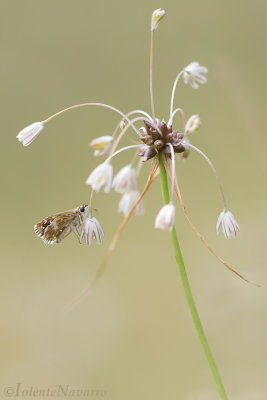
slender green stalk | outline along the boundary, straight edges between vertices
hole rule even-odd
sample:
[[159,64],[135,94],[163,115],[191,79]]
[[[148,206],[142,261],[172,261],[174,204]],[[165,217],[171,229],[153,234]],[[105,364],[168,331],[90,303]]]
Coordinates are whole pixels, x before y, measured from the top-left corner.
[[[201,343],[208,362],[220,397],[223,400],[227,400],[227,396],[222,381],[209,345],[203,328],[201,322],[192,294],[184,263],[175,227],[174,226],[170,233],[171,239],[174,251],[175,256],[179,271],[186,298],[190,311],[195,327]],[[163,199],[165,204],[168,204],[170,200],[168,187],[168,183],[166,171],[165,167],[163,162],[161,153],[159,153],[159,162],[161,182],[162,193]]]

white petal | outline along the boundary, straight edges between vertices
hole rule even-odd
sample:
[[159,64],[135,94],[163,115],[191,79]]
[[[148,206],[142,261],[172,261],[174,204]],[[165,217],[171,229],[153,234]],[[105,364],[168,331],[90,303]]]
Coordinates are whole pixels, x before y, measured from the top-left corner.
[[175,208],[173,204],[169,203],[161,208],[155,220],[155,227],[156,229],[167,230],[171,230],[173,227],[174,222],[175,218]]

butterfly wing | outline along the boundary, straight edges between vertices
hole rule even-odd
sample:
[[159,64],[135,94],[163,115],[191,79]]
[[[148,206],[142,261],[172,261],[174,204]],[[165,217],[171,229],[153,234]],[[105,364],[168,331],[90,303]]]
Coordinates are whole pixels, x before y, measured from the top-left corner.
[[64,213],[59,213],[46,218],[34,226],[34,230],[37,235],[47,244],[52,244],[56,242],[58,243],[69,234],[70,234],[73,229],[76,228],[76,223],[77,215],[74,213],[66,212]]

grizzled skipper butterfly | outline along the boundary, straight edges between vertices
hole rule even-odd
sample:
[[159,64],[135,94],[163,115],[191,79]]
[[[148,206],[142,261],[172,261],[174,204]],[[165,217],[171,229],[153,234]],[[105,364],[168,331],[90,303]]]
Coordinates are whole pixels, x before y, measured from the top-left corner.
[[67,236],[73,231],[79,239],[80,235],[79,229],[81,228],[84,222],[89,209],[88,205],[81,205],[80,207],[55,214],[43,219],[43,220],[34,226],[34,230],[37,235],[47,244],[59,243]]

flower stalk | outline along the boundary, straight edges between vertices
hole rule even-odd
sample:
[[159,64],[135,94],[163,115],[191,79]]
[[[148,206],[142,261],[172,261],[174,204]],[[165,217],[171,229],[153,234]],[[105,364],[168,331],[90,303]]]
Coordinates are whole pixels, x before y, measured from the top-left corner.
[[[204,352],[210,367],[218,392],[220,396],[221,400],[228,400],[227,395],[225,391],[223,383],[218,370],[212,353],[205,334],[194,300],[191,290],[185,267],[176,231],[175,227],[174,225],[170,233],[171,239],[173,247],[175,257],[178,267],[181,279],[187,302],[194,324],[202,346]],[[162,156],[161,152],[159,152],[159,161],[160,175],[162,194],[163,200],[165,204],[169,204],[170,200],[167,175]]]

